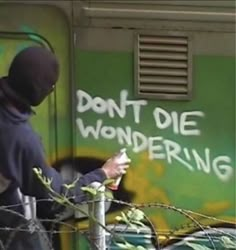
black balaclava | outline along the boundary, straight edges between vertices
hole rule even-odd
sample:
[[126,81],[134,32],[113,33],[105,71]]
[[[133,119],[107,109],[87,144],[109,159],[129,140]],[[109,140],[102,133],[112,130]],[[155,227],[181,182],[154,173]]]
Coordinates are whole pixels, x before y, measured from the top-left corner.
[[52,52],[45,48],[41,47],[28,47],[17,54],[13,60],[11,64],[9,70],[7,78],[6,76],[7,85],[5,89],[7,94],[9,98],[19,103],[20,102],[25,105],[32,106],[37,106],[50,94],[53,89],[55,84],[58,79],[59,75],[59,65],[58,61],[56,57]]

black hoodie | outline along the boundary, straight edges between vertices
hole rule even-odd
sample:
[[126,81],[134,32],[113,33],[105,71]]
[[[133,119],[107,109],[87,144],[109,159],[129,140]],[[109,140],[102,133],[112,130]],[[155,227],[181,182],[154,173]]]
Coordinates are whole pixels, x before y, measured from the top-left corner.
[[[11,91],[5,91],[9,88],[7,78],[0,78],[0,246],[2,240],[5,245],[7,239],[8,231],[1,230],[7,227],[16,227],[19,225],[18,220],[21,220],[21,216],[16,216],[11,213],[5,211],[5,208],[9,209],[23,215],[24,211],[18,193],[18,189],[25,195],[34,196],[37,200],[42,199],[50,199],[51,197],[48,190],[44,186],[33,171],[34,166],[40,168],[43,176],[52,180],[51,186],[54,191],[58,193],[63,193],[65,192],[61,175],[54,169],[48,166],[45,159],[44,151],[38,136],[33,130],[28,121],[31,114],[30,109],[21,109],[18,105],[24,96],[22,92],[19,99],[16,92],[12,98]],[[102,182],[106,179],[105,173],[100,168],[81,177],[73,191],[70,195],[74,196],[74,202],[81,202],[84,196],[80,186],[86,186],[95,181]],[[25,245],[28,240],[21,237],[19,241],[14,241],[13,245],[8,248],[8,250],[18,250],[23,249],[28,250],[41,249],[35,244],[29,244],[30,248]],[[45,203],[44,209],[40,211],[42,217],[51,217],[54,212],[53,207],[51,203]],[[44,99],[43,94],[40,102]]]
[[[33,171],[33,167],[41,168],[43,176],[52,179],[51,187],[58,193],[63,193],[65,192],[61,175],[54,169],[48,166],[46,162],[43,148],[38,135],[33,130],[28,121],[31,113],[22,113],[5,101],[2,91],[0,89],[0,173],[1,179],[5,178],[6,182],[1,181],[6,188],[2,187],[2,192],[0,192],[0,241],[1,239],[1,228],[8,227],[17,227],[19,216],[17,218],[13,218],[11,214],[1,211],[2,206],[6,206],[11,210],[21,214],[24,213],[17,190],[19,188],[24,195],[34,196],[38,200],[51,198],[49,192],[37,177]],[[74,202],[77,203],[81,202],[85,198],[80,186],[86,186],[95,181],[102,182],[107,178],[101,169],[98,169],[85,175],[80,178],[75,188],[70,194],[74,196]],[[58,212],[57,207],[50,202],[46,202],[41,206],[40,216],[43,218],[52,217],[52,213]],[[28,248],[24,245],[21,249],[18,241],[17,246],[13,245],[9,250],[13,250],[23,249],[28,250],[41,249],[36,246]],[[3,84],[0,78],[0,86]],[[28,241],[24,240],[24,244]]]

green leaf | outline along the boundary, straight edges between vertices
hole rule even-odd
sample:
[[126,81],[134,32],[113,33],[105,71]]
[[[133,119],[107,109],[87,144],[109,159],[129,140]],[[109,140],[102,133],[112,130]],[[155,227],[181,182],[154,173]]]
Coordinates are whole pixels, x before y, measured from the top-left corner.
[[231,240],[230,238],[226,236],[222,236],[220,240],[221,244],[227,249],[236,249],[236,242]]
[[52,178],[46,178],[45,176],[45,185],[50,186],[52,182]]
[[121,221],[122,219],[122,217],[121,216],[117,216],[114,218],[118,221]]
[[141,246],[137,246],[137,248],[135,249],[140,250],[145,250],[147,249]]
[[64,205],[66,201],[62,199],[57,197],[51,196],[54,201],[58,203],[63,205],[63,203]]
[[64,187],[68,190],[72,188],[71,184],[63,184]]
[[130,223],[125,213],[123,212],[121,212],[122,220],[123,221],[128,224],[130,224]]
[[107,191],[106,193],[105,191],[105,197],[109,199],[113,199],[114,198],[112,192]]
[[137,225],[141,227],[145,227],[147,226],[143,223],[138,221],[132,221],[132,223]]
[[41,176],[42,174],[42,169],[35,167],[34,166],[33,170],[36,174]]
[[137,248],[129,243],[127,242],[123,243],[115,243],[120,249],[133,250],[137,250]]
[[105,187],[106,186],[113,183],[115,180],[113,179],[107,179],[102,183]]
[[72,182],[73,183],[67,184],[63,184],[64,187],[69,190],[70,189],[75,188],[77,181],[78,183],[79,178],[80,177],[76,178],[77,179]]
[[89,193],[93,195],[94,197],[97,193],[97,190],[93,188],[89,187],[81,187],[81,190]]
[[131,243],[126,242],[124,243],[115,243],[120,249],[133,250],[147,250],[147,249],[141,246],[136,246],[129,244]]
[[138,209],[132,208],[128,213],[128,217],[131,218],[133,219],[131,220],[139,221],[144,219],[145,217],[144,212]]
[[134,224],[130,224],[131,229],[132,227],[139,235],[140,230],[138,226]]
[[127,243],[123,244],[124,243],[115,243],[119,248],[124,249],[129,249]]
[[194,243],[186,242],[186,245],[194,249],[195,250],[213,250],[203,245],[198,244]]

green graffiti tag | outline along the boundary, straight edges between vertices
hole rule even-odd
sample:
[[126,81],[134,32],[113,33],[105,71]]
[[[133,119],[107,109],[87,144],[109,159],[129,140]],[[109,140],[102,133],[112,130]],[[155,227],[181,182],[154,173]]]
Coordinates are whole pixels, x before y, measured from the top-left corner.
[[36,31],[28,26],[24,25],[23,24],[20,28],[20,31],[25,32],[28,36],[29,39],[36,42],[41,43],[42,43],[42,39],[38,36],[34,34],[36,34]]

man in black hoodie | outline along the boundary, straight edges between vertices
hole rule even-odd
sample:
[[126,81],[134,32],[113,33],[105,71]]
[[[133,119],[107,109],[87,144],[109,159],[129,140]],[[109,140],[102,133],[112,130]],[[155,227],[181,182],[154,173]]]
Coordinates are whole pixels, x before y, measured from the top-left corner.
[[[38,136],[33,130],[28,121],[32,112],[30,106],[38,106],[53,90],[58,79],[59,71],[59,64],[55,55],[47,49],[40,47],[29,47],[16,55],[11,64],[9,69],[8,76],[0,78],[0,250],[2,246],[9,250],[29,250],[27,249],[37,250],[45,248],[36,243],[35,234],[26,232],[18,233],[12,236],[11,231],[6,229],[22,226],[22,221],[27,222],[24,218],[24,209],[22,205],[18,190],[25,195],[36,197],[36,199],[49,199],[50,195],[48,191],[37,177],[33,170],[35,166],[39,167],[42,171],[42,175],[53,180],[51,186],[57,193],[64,193],[63,182],[60,174],[51,167],[47,166],[43,149]],[[81,187],[86,186],[95,181],[102,182],[108,178],[116,178],[125,173],[125,169],[128,165],[118,165],[113,158],[99,168],[89,173],[80,178],[73,191],[73,199],[75,203],[80,203],[83,196]],[[49,203],[51,207],[47,207],[48,215],[51,216],[53,204]],[[15,238],[9,240],[9,236]]]

